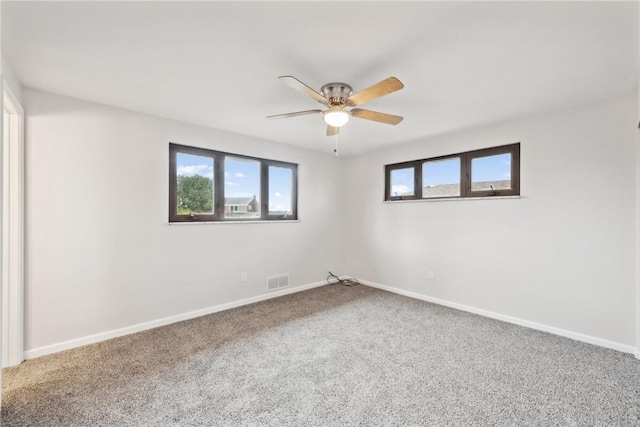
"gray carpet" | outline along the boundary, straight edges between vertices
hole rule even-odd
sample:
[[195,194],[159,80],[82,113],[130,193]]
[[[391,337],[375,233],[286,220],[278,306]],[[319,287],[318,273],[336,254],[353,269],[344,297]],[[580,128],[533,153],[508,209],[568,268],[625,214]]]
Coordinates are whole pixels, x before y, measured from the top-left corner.
[[640,425],[640,362],[632,356],[362,286],[349,287],[327,286],[29,361],[3,372],[2,426],[282,426],[537,425]]

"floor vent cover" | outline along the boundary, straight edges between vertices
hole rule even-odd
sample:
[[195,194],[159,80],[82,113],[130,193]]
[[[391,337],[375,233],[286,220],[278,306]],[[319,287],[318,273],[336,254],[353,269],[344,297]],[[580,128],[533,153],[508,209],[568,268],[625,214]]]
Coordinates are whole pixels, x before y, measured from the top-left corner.
[[282,276],[278,276],[268,277],[267,280],[267,290],[273,290],[288,287],[289,285],[289,277],[288,275],[284,275]]

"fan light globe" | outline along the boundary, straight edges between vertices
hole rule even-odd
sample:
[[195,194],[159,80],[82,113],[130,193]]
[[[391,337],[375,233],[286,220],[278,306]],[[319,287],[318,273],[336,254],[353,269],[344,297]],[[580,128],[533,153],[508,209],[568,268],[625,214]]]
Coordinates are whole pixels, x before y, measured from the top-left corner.
[[335,127],[341,127],[349,121],[350,116],[348,112],[343,110],[331,110],[324,113],[323,118],[326,123],[330,126]]

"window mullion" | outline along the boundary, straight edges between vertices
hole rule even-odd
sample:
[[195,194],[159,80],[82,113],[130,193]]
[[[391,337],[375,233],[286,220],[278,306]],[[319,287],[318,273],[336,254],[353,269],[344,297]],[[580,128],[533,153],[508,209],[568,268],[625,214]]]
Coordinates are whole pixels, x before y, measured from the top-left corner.
[[291,166],[292,180],[291,187],[292,194],[291,201],[292,207],[291,211],[294,218],[298,218],[298,212],[297,208],[298,202],[298,166]]
[[461,163],[460,174],[461,197],[468,197],[470,192],[470,162],[471,160],[469,156],[463,153],[460,157]]
[[414,193],[416,199],[422,199],[423,186],[422,169],[422,163],[418,161],[414,165]]
[[177,185],[176,178],[177,180],[176,165],[177,151],[170,146],[169,167],[170,172],[169,175],[169,215],[170,221],[177,216]]
[[214,178],[215,194],[214,192],[215,207],[214,211],[217,219],[221,221],[224,217],[224,197],[225,199],[224,190],[224,155],[213,155],[215,167],[214,174],[215,180]]
[[265,161],[261,161],[261,177],[260,188],[261,196],[260,194],[261,206],[261,219],[269,219],[269,212],[268,205],[269,207],[268,184],[268,162]]

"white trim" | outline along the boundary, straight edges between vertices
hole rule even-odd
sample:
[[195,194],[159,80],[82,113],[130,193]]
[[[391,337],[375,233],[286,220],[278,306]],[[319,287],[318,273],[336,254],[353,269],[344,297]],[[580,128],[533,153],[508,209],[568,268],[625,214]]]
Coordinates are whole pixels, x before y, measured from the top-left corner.
[[8,296],[7,301],[3,301],[3,308],[9,312],[3,318],[3,330],[8,348],[8,360],[2,360],[2,366],[16,366],[24,360],[24,342],[23,338],[24,330],[24,262],[24,111],[15,94],[4,78],[2,82],[3,102],[3,108],[8,109],[10,122],[8,147],[4,147],[3,137],[3,188],[7,190],[3,195],[3,239],[4,243],[3,258],[3,280],[8,281],[2,285],[4,295]]
[[[635,256],[636,266],[636,326],[636,348],[635,357],[640,360],[640,123],[636,129],[636,142],[635,146],[636,152],[635,164],[636,172],[636,204],[635,208],[636,222],[636,252]],[[640,86],[638,89],[638,100],[636,112],[640,112]],[[640,18],[640,7],[638,10],[638,18]]]
[[[635,258],[636,268],[635,274],[636,290],[636,315],[635,319],[636,339],[636,350],[635,354],[636,358],[640,359],[640,124],[636,131],[636,142],[635,146],[636,152],[635,166],[636,170],[636,207],[635,205],[636,227],[636,254]],[[640,111],[640,88],[639,91],[639,98],[638,111]]]
[[295,220],[232,220],[210,221],[195,221],[173,222],[166,223],[166,225],[173,226],[196,225],[221,224],[267,224],[292,223],[296,223],[301,222],[300,218]]
[[415,199],[403,200],[384,200],[381,202],[385,204],[408,203],[433,202],[463,201],[478,200],[512,199],[526,199],[526,196],[518,195],[513,195],[509,196],[495,196],[473,197],[442,197],[438,198],[434,197],[430,198]]
[[171,324],[246,305],[306,290],[326,285],[328,283],[323,281],[295,287],[256,296],[189,312],[113,330],[49,345],[25,351],[25,355],[26,359],[31,359],[103,341],[114,338],[139,332]]
[[636,357],[640,358],[639,354],[634,347],[627,345],[595,337],[526,320],[481,309],[437,298],[430,297],[425,295],[389,286],[383,285],[365,280],[359,279],[362,284],[394,293],[444,306],[494,319],[537,330],[546,332],[584,342],[636,355]]
[[[24,355],[26,359],[31,359],[127,335],[226,310],[326,285],[327,283],[323,281],[277,291],[270,291],[269,293],[168,317],[66,341],[25,351]],[[579,333],[477,308],[389,286],[383,285],[363,279],[358,279],[361,284],[416,299],[421,300],[502,321],[557,335],[635,355],[640,360],[640,351],[631,346]]]

